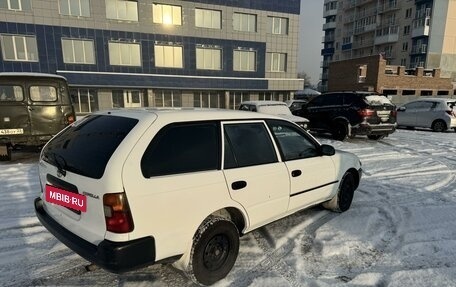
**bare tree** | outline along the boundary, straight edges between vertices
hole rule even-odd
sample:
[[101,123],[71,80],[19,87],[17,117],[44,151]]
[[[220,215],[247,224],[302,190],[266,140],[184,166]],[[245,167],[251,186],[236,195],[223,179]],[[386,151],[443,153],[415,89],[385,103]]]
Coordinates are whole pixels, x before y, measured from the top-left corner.
[[308,87],[311,86],[311,77],[305,72],[299,72],[297,76],[297,78],[304,79],[304,87]]

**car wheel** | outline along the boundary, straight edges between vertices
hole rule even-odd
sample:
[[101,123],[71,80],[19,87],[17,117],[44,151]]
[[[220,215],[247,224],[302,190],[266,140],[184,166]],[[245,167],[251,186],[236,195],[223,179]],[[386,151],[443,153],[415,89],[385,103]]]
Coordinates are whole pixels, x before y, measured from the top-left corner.
[[379,140],[384,138],[386,136],[382,135],[368,135],[368,137],[367,135],[368,139],[373,140]]
[[447,130],[447,127],[445,122],[441,120],[437,120],[433,122],[432,126],[432,130],[436,132],[443,132]]
[[5,145],[1,145],[3,146],[0,146],[0,161],[11,161],[12,157],[12,150],[9,146]]
[[336,212],[342,212],[347,211],[350,207],[353,198],[355,187],[355,182],[353,174],[347,171],[344,175],[341,181],[337,194],[330,200],[322,204],[324,208],[326,208]]
[[210,285],[225,277],[233,267],[237,257],[239,249],[239,233],[237,228],[232,221],[227,220],[220,217],[211,216],[206,219],[200,227],[194,236],[190,256],[189,265],[186,269],[186,273],[189,278],[197,284]]
[[334,123],[333,124],[331,133],[334,140],[344,141],[346,138],[348,134],[348,129],[347,124],[341,121],[338,121]]

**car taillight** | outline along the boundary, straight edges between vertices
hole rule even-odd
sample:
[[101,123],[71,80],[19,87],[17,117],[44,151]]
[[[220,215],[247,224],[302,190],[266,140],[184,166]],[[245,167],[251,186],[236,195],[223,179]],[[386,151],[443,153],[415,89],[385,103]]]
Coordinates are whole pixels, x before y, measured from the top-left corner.
[[130,210],[126,196],[125,192],[121,193],[105,194],[103,197],[104,212],[107,231],[118,233],[126,233],[131,232],[134,228],[133,222]]
[[361,109],[363,110],[359,110],[358,112],[360,116],[365,117],[369,117],[373,115],[374,115],[375,111],[370,109]]
[[67,121],[70,125],[71,124],[75,121],[75,119],[74,115],[71,115],[67,116]]
[[392,110],[391,112],[391,116],[393,117],[397,117],[397,111],[396,110]]

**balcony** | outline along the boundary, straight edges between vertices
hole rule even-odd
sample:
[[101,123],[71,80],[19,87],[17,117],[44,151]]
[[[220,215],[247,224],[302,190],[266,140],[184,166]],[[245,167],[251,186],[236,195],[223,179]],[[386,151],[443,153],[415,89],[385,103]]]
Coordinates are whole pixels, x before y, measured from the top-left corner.
[[331,61],[329,60],[323,60],[325,61],[321,61],[320,66],[322,68],[328,68]]
[[373,31],[375,31],[377,27],[377,24],[375,23],[373,24],[367,25],[360,27],[355,28],[355,30],[354,34],[356,35],[366,33]]
[[321,54],[322,56],[329,55],[333,55],[335,51],[335,49],[333,48],[325,48],[321,50]]
[[397,42],[399,38],[398,27],[399,26],[388,26],[378,30],[384,34],[381,35],[377,35],[375,39],[374,44],[377,45]]
[[354,44],[350,43],[345,43],[347,44],[343,44],[341,47],[341,50],[344,51],[352,49],[352,45]]
[[412,46],[411,53],[411,54],[415,55],[422,54],[426,54],[427,52],[427,44],[420,44],[422,45],[418,45]]
[[352,45],[352,49],[359,49],[368,47],[372,47],[374,44],[374,40],[372,39],[366,39],[362,41],[355,41]]
[[399,3],[396,1],[392,2],[386,2],[382,5],[379,5],[377,11],[378,9],[378,14],[381,14],[386,13],[392,11],[398,10],[401,8],[400,3]]
[[335,38],[334,34],[329,34],[331,35],[326,35],[322,37],[322,43],[330,42],[334,42]]
[[430,17],[426,17],[424,18],[416,19],[413,21],[412,38],[425,36],[429,36],[430,24]]
[[336,22],[330,22],[323,24],[323,30],[334,29],[336,28]]
[[336,16],[337,14],[337,9],[332,9],[330,10],[325,10],[323,13],[323,18],[325,18],[331,16]]

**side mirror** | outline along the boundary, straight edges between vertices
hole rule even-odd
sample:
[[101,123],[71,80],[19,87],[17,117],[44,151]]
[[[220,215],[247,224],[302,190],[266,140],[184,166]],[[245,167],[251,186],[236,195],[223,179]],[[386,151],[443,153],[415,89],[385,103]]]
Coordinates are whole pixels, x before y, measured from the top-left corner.
[[396,110],[402,112],[406,110],[407,109],[403,106],[400,107]]
[[335,150],[333,146],[325,144],[324,144],[322,145],[321,146],[321,154],[327,156],[331,156],[335,154]]

